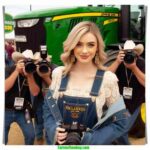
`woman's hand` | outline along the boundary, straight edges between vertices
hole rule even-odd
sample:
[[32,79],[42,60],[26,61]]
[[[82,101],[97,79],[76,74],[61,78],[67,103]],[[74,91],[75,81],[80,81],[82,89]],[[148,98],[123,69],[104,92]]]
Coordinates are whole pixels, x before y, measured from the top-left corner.
[[60,127],[57,127],[56,130],[56,142],[60,145],[64,144],[66,141],[67,136],[67,132],[65,132],[65,129]]

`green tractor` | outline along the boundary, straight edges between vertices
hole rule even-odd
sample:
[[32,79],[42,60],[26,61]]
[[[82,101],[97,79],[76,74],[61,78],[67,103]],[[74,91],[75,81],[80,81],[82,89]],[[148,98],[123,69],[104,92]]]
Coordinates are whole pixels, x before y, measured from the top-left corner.
[[28,49],[32,49],[34,51],[39,51],[40,44],[41,45],[47,45],[47,49],[49,54],[52,55],[52,62],[58,65],[62,64],[59,57],[63,50],[62,42],[63,43],[71,29],[78,23],[82,21],[89,20],[95,22],[101,30],[106,46],[110,44],[117,43],[119,40],[118,36],[119,32],[119,25],[120,11],[118,8],[108,7],[94,7],[88,6],[90,7],[81,7],[73,8],[61,9],[57,9],[51,10],[53,9],[39,11],[35,11],[24,14],[19,15],[14,18],[16,23],[15,33],[16,37],[16,42],[17,48],[21,50],[22,51],[28,48]]
[[[63,51],[63,42],[66,38],[68,34],[74,26],[78,23],[82,21],[91,21],[97,24],[102,34],[106,47],[106,51],[108,54],[108,60],[106,64],[107,65],[111,64],[115,59],[118,52],[118,45],[122,45],[124,41],[130,38],[134,40],[137,43],[144,43],[145,37],[145,13],[144,13],[145,6],[140,6],[138,7],[140,11],[135,12],[131,12],[130,5],[123,5],[119,7],[111,6],[106,6],[98,5],[96,8],[90,5],[86,7],[65,8],[40,10],[36,11],[32,11],[22,14],[20,14],[14,17],[15,23],[16,24],[15,29],[15,38],[17,50],[22,52],[26,49],[30,49],[34,51],[32,52],[40,51],[40,45],[46,45],[47,47],[48,54],[52,56],[52,63],[59,65],[63,65],[60,59],[60,55]],[[140,134],[134,133],[138,137],[145,137],[145,103],[141,108],[141,112],[133,128],[138,128]],[[140,12],[142,14],[140,18],[138,18]]]

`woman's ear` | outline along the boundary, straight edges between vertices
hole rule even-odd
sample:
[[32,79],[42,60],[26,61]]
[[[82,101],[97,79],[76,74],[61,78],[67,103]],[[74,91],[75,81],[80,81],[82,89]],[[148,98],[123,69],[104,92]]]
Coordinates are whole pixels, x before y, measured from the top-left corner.
[[76,59],[73,53],[72,55],[71,53],[70,58],[71,63],[73,63],[77,60]]
[[71,55],[74,55],[74,50],[71,50]]

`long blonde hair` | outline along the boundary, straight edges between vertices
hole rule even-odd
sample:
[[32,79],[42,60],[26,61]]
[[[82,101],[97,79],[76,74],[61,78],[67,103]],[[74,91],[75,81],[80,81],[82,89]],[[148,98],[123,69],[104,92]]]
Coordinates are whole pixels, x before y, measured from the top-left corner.
[[96,64],[94,60],[94,62],[96,66],[100,69],[102,69],[104,68],[103,64],[106,58],[106,55],[104,51],[105,46],[100,32],[98,27],[92,22],[88,21],[85,21],[78,23],[71,31],[68,36],[66,40],[64,41],[63,45],[64,51],[61,56],[61,59],[64,64],[65,68],[63,74],[65,75],[69,72],[72,67],[72,66],[74,63],[71,58],[72,52],[78,43],[81,37],[85,34],[89,32],[96,36],[98,45],[97,62]]

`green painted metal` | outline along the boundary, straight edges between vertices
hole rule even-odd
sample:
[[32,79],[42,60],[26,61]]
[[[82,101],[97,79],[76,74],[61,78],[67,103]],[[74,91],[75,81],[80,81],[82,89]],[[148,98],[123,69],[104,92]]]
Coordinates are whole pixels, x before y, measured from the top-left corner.
[[[55,9],[51,9],[39,11],[35,11],[23,14],[18,15],[13,18],[16,20],[20,20],[38,18],[45,18],[44,24],[46,32],[46,43],[48,51],[49,54],[52,55],[52,62],[58,65],[61,65],[62,63],[60,60],[60,56],[63,51],[63,43],[73,26],[75,26],[78,22],[87,20],[95,22],[99,28],[102,34],[106,46],[110,44],[113,44],[118,42],[119,23],[119,15],[120,11],[118,8],[108,7],[76,7],[78,8]],[[65,15],[69,15],[71,14],[80,14],[81,16],[77,17],[71,17],[64,19],[60,19],[53,21],[54,17],[59,16]],[[83,13],[103,13],[103,15],[101,16],[82,16],[82,14]],[[108,24],[104,24],[106,20],[107,22],[111,19],[118,19],[118,20],[113,22],[109,22]],[[114,16],[108,15],[109,13],[113,13],[118,15],[118,17]]]
[[5,13],[4,16],[4,29],[5,33],[9,33],[13,31],[14,29],[14,22],[13,17],[9,14]]
[[22,19],[37,18],[55,16],[69,14],[71,14],[85,12],[107,12],[118,13],[118,8],[108,7],[75,7],[77,8],[73,7],[75,8],[62,8],[48,9],[40,10],[32,11],[25,13],[20,14],[15,16],[14,19]]

